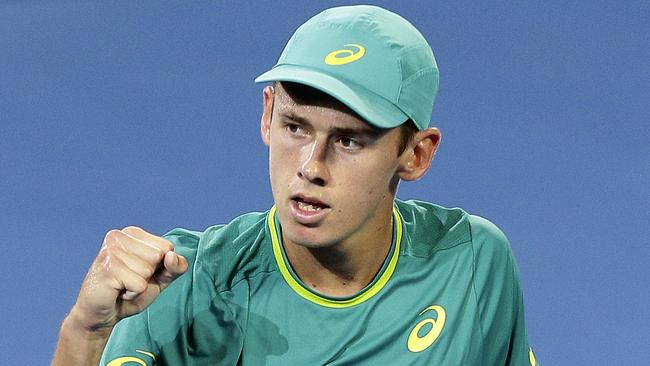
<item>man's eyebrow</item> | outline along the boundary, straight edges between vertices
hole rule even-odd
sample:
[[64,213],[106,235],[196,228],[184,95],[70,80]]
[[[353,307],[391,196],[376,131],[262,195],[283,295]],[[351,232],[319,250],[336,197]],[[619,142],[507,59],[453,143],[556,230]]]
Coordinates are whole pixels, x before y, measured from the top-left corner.
[[367,136],[371,138],[376,138],[382,136],[389,131],[386,129],[382,129],[369,127],[351,128],[336,127],[331,130],[338,135],[359,136]]
[[[356,128],[340,127],[336,127],[331,130],[331,132],[341,135],[359,136],[363,135],[368,136],[372,138],[376,138],[382,136],[390,130],[388,129],[374,128],[370,126],[364,126]],[[297,123],[307,125],[311,125],[309,121],[305,118],[297,115],[291,111],[287,111],[285,112],[280,112],[280,117],[288,119]]]
[[295,114],[295,113],[291,111],[287,111],[285,112],[281,112],[279,113],[281,118],[285,118],[298,123],[305,124],[309,124],[308,120],[302,117]]

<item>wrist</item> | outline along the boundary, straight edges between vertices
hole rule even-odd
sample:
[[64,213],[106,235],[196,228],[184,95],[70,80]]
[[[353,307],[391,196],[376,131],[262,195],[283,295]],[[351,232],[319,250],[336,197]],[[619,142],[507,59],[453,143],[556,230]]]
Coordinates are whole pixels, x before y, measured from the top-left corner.
[[102,353],[107,343],[113,327],[90,327],[84,324],[77,309],[73,308],[63,321],[55,354],[51,365],[56,366],[79,365],[98,365]]
[[107,339],[110,335],[114,326],[114,323],[104,323],[88,321],[87,317],[83,316],[83,312],[75,305],[71,310],[64,320],[63,325],[64,328],[73,333],[84,337],[89,340],[98,339]]

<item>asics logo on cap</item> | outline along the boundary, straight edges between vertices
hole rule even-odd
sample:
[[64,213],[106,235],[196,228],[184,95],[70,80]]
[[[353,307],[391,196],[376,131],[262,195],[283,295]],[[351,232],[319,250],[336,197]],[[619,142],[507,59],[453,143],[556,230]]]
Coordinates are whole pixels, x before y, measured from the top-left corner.
[[354,51],[351,49],[341,49],[330,52],[325,58],[324,61],[326,64],[335,66],[347,64],[358,60],[365,55],[365,49],[362,45],[356,44],[345,44],[344,47],[352,48],[356,49]]

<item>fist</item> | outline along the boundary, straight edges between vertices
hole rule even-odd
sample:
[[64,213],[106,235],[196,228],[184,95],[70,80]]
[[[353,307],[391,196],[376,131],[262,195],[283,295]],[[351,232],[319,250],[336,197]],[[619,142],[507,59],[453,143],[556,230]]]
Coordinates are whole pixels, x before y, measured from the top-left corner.
[[151,234],[138,227],[131,226],[120,230],[112,230],[107,233],[100,250],[85,278],[76,303],[72,310],[86,329],[112,328],[119,320],[142,311],[174,280],[187,271],[188,263],[184,257],[174,252],[173,244],[164,238]]

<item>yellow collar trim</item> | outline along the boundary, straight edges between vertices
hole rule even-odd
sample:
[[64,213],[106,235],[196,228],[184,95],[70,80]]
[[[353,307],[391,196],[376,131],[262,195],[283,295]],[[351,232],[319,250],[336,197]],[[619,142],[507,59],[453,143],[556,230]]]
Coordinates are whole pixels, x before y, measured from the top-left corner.
[[316,294],[306,288],[296,280],[288,267],[283,255],[280,238],[275,223],[276,206],[274,205],[270,210],[268,214],[268,225],[271,235],[274,256],[283,277],[289,286],[300,296],[312,302],[326,307],[335,308],[344,308],[357,305],[369,299],[379,292],[386,284],[392,275],[396,267],[400,251],[400,247],[403,229],[402,221],[399,213],[394,206],[393,211],[395,234],[395,244],[388,264],[383,272],[377,280],[369,287],[364,290],[358,295],[348,299],[338,300],[324,297]]

